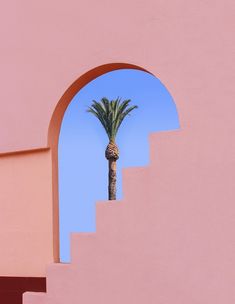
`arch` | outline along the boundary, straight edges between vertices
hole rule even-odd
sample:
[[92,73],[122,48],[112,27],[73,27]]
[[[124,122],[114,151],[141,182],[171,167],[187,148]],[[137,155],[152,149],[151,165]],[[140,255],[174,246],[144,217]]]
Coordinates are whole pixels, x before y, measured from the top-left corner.
[[87,84],[96,78],[106,73],[117,70],[124,69],[133,69],[138,70],[152,74],[152,73],[141,67],[136,65],[125,63],[112,63],[99,66],[87,72],[81,76],[76,80],[72,84],[65,92],[59,101],[53,113],[52,117],[50,121],[48,135],[48,145],[51,150],[52,160],[52,188],[53,198],[52,196],[53,204],[53,249],[55,263],[60,261],[59,246],[59,200],[58,177],[58,145],[60,129],[64,114],[68,106],[72,100],[75,95]]

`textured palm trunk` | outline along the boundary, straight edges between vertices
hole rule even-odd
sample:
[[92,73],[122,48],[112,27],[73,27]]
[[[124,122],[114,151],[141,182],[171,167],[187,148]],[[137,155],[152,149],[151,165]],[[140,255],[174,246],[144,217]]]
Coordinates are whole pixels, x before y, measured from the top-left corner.
[[109,200],[116,200],[116,160],[114,159],[109,159],[109,181],[108,190]]
[[111,200],[116,200],[116,161],[118,160],[119,156],[119,151],[117,146],[114,140],[110,140],[110,141],[107,147],[106,146],[105,156],[109,163],[108,183],[108,199]]

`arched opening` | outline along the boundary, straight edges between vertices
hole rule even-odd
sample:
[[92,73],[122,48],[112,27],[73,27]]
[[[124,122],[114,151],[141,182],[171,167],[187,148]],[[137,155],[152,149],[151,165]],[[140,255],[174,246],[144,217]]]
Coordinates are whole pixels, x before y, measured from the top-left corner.
[[151,74],[143,68],[133,65],[120,63],[116,63],[114,64],[109,64],[98,67],[88,72],[76,80],[68,89],[62,97],[59,102],[54,112],[50,123],[48,141],[49,146],[52,151],[52,166],[53,198],[53,212],[54,216],[53,220],[54,238],[54,255],[55,261],[59,261],[59,205],[58,172],[58,150],[59,134],[63,117],[66,110],[68,106],[76,94],[85,86],[93,80],[98,77],[109,72],[117,70],[126,69],[139,70]]

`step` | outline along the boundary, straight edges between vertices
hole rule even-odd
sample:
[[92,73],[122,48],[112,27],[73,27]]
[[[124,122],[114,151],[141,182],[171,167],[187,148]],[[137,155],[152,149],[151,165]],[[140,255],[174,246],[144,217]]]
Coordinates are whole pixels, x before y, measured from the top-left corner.
[[145,182],[148,180],[149,174],[149,166],[145,166],[147,167],[132,167],[126,168],[122,170],[123,182],[123,200],[129,202],[129,204],[135,203],[137,197],[139,198],[137,199],[141,199],[144,201],[149,190],[148,188],[148,184]]
[[173,130],[171,131],[164,131],[151,133],[149,134],[150,150],[150,166],[155,168],[159,168],[175,162],[177,158],[181,157],[181,156],[185,155],[185,141],[187,141],[186,135],[180,130]]
[[[23,295],[23,304],[48,304],[47,299],[47,294],[43,292],[25,292]],[[14,303],[13,301],[12,303]]]
[[49,265],[48,265],[46,269],[47,285],[47,292],[48,296],[53,296],[51,297],[57,296],[57,291],[63,289],[64,285],[69,283],[69,280],[71,280],[71,264],[69,263],[54,263]]
[[97,202],[96,207],[96,229],[97,233],[99,236],[104,234],[106,235],[111,232],[112,227],[116,227],[116,221],[119,217],[119,216],[123,211],[124,206],[124,202],[119,200],[111,200],[109,201]]
[[107,238],[111,232],[112,226],[115,231],[119,226],[120,221],[119,219],[123,209],[124,205],[122,201],[105,201],[101,201],[97,202],[96,207],[96,232],[92,232],[72,233],[71,236],[71,264],[81,265],[89,260],[88,257],[89,253],[93,253],[99,245],[99,240],[103,238],[103,237]]
[[94,232],[81,232],[77,233],[72,233],[71,236],[70,249],[71,247],[71,264],[74,265],[74,264],[78,266],[82,263],[82,261],[86,260],[88,253],[95,250],[94,246],[95,244],[96,233]]

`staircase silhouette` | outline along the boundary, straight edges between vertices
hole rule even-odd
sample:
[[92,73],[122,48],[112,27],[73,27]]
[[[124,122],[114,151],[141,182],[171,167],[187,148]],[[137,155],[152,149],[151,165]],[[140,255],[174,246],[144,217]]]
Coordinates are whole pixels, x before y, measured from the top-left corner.
[[[124,198],[119,201],[107,201],[97,202],[96,217],[96,233],[73,233],[71,237],[71,264],[57,263],[48,265],[46,275],[47,293],[35,292],[26,292],[23,296],[23,304],[79,304],[100,304],[141,303],[156,304],[161,296],[161,290],[167,290],[169,268],[179,259],[181,249],[178,243],[182,244],[182,237],[187,243],[189,236],[182,227],[185,214],[183,211],[181,219],[175,211],[180,208],[185,209],[185,202],[191,198],[191,190],[183,187],[182,178],[193,178],[190,173],[193,162],[193,152],[185,151],[187,136],[180,130],[176,130],[150,134],[150,164],[145,167],[131,167],[123,170],[123,188]],[[172,268],[172,280],[176,279],[177,275]],[[181,166],[184,161],[188,162],[186,166]],[[199,181],[191,179],[194,184]],[[181,204],[179,197],[185,201]],[[179,183],[179,174],[181,179]]]

